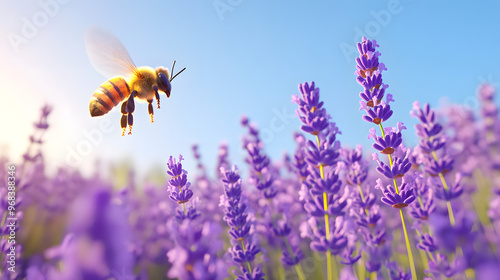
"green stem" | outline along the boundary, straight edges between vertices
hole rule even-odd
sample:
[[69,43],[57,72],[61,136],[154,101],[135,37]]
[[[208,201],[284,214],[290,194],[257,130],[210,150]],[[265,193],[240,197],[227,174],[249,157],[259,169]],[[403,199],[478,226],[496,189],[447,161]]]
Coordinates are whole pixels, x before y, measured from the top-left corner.
[[333,271],[335,271],[335,279],[337,280],[338,278],[338,272],[337,261],[334,255],[332,265]]
[[[186,211],[185,203],[182,203],[183,209],[185,216],[187,213],[187,209]],[[181,186],[179,186],[179,193],[181,193]]]
[[[452,208],[451,202],[449,201],[446,202],[450,221],[450,223],[453,227],[455,224],[455,220]],[[441,172],[438,174],[443,186],[445,190],[448,190],[449,188],[442,172]],[[432,151],[433,158],[434,158],[437,163],[438,159],[437,155],[435,151]]]
[[[298,276],[300,280],[304,280],[306,279],[301,266],[299,262],[298,264],[295,265],[295,268]],[[282,237],[284,241],[288,251],[291,257],[295,258],[295,255],[286,237]]]
[[[395,178],[393,178],[393,181],[396,193],[399,194],[399,190],[397,184],[397,182]],[[379,125],[382,135],[382,137],[385,137],[385,133],[381,122]],[[392,155],[390,154],[388,154],[388,156],[391,168],[394,164],[392,159]]]
[[327,278],[328,280],[332,280],[333,279],[332,266],[331,253],[329,249],[327,252]]
[[359,261],[356,263],[358,267],[358,274],[359,278],[357,279],[366,279],[366,268],[364,264],[365,264],[366,257],[366,253],[364,252],[361,253],[362,257],[361,259],[362,265]]
[[430,256],[431,261],[435,262],[435,260],[432,254],[433,253],[428,252],[429,258]]
[[[414,260],[413,261],[413,256],[410,242],[406,225],[402,208],[400,208],[400,213],[405,239],[410,266],[412,277],[412,279],[416,280],[418,278],[417,277]],[[397,184],[397,182],[395,178],[393,178],[394,186],[396,193],[399,194],[399,190]],[[392,168],[394,163],[393,162],[391,154],[388,155],[391,168]],[[385,133],[381,122],[379,125],[383,137],[385,137]]]
[[[363,203],[365,203],[365,200],[363,192],[361,186],[361,184],[358,184],[358,189],[360,193],[361,198]],[[366,207],[364,210],[366,215],[369,217],[369,211]]]
[[417,278],[417,276],[414,262],[413,258],[412,251],[409,238],[405,221],[404,216],[402,209],[400,209],[400,213],[403,229],[404,231],[405,241],[407,249],[410,266],[412,277],[412,279],[416,280]]
[[[329,218],[329,214],[327,213],[328,209],[327,193],[325,191],[323,194],[323,203],[325,214],[324,216],[325,222],[326,239],[330,241],[330,235]],[[331,256],[331,252],[329,249],[326,253],[327,259],[327,278],[328,280],[332,280],[333,278],[332,267]],[[320,169],[321,179],[324,180],[324,172],[323,165],[324,164],[320,163]],[[318,148],[320,147],[320,141],[318,136],[316,134],[316,137]]]
[[302,268],[300,264],[296,264],[298,265],[295,265],[295,267],[297,274],[299,278],[299,279],[303,280],[307,279],[305,277],[305,275]]
[[[248,268],[251,275],[252,273],[252,268],[250,262],[247,262]],[[244,242],[242,239],[241,242],[243,252],[247,251],[246,250],[245,247]]]

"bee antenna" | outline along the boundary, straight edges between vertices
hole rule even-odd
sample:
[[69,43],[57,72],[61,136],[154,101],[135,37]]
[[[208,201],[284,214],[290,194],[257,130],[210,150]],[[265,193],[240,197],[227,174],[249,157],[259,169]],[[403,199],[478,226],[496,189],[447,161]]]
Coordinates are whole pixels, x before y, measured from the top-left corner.
[[[176,62],[174,59],[173,64],[171,68],[171,74],[170,72],[171,76],[172,76],[174,72],[174,67]],[[171,81],[174,79],[172,78],[169,80]]]
[[[173,76],[172,77],[170,80],[170,82],[181,73],[185,70],[187,69],[185,68],[183,68],[183,69]],[[171,70],[172,75],[173,73],[173,71],[176,61],[174,60]]]

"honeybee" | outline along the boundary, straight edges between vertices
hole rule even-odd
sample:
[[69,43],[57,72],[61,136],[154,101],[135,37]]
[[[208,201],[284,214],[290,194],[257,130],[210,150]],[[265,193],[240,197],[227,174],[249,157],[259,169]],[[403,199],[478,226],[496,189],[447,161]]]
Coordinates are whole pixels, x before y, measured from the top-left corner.
[[[186,69],[185,67],[175,75],[171,77],[168,69],[161,66],[154,68],[146,66],[136,67],[127,51],[120,41],[113,35],[101,29],[93,28],[87,32],[85,40],[86,50],[92,65],[95,69],[106,77],[115,76],[102,84],[92,95],[89,105],[89,109],[91,117],[101,116],[107,113],[121,102],[121,120],[122,136],[124,136],[128,125],[129,130],[128,135],[132,134],[133,118],[133,113],[135,109],[135,105],[134,98],[148,102],[148,110],[150,117],[152,123],[153,121],[153,106],[152,104],[154,97],[157,102],[157,108],[160,108],[160,97],[159,92],[164,92],[169,99],[171,91],[171,83],[174,78]],[[170,73],[173,73],[175,62],[174,60]]]

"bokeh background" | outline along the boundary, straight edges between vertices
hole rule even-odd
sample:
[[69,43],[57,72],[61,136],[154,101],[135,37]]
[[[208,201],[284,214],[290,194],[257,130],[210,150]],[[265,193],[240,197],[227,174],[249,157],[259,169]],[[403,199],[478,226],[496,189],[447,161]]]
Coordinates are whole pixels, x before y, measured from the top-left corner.
[[[189,148],[197,142],[205,164],[212,169],[215,165],[218,144],[222,141],[229,143],[229,154],[233,163],[242,164],[241,134],[245,133],[239,123],[242,113],[258,124],[268,154],[274,159],[279,159],[284,151],[295,149],[292,134],[300,125],[298,119],[293,116],[296,105],[291,103],[291,95],[298,93],[297,83],[314,80],[321,89],[321,97],[343,134],[340,138],[344,146],[369,145],[367,133],[370,126],[361,120],[358,95],[360,88],[355,79],[355,43],[364,35],[381,43],[381,60],[389,69],[384,74],[384,82],[390,85],[388,92],[395,95],[394,120],[403,121],[409,129],[405,138],[409,145],[415,144],[413,122],[409,115],[413,101],[429,102],[433,107],[449,101],[478,110],[476,90],[480,83],[486,81],[498,86],[500,82],[499,59],[497,48],[499,44],[500,1],[412,1],[408,0],[362,1],[264,1],[257,0],[152,1],[0,0],[0,73],[1,96],[0,125],[1,131],[0,152],[13,160],[20,161],[41,106],[48,102],[54,109],[48,120],[51,126],[45,137],[44,154],[49,173],[60,167],[70,165],[89,175],[102,166],[125,163],[134,167],[140,178],[147,178],[153,172],[163,172],[169,155],[186,154],[185,169],[192,170],[196,167]],[[172,94],[169,100],[162,96],[162,108],[155,111],[155,123],[149,123],[146,103],[136,106],[134,132],[132,136],[120,137],[118,108],[101,118],[91,118],[88,111],[89,97],[99,85],[110,77],[103,77],[91,66],[84,45],[84,31],[95,25],[112,33],[121,40],[137,65],[170,67],[173,60],[177,60],[177,69],[188,69],[174,80]]]

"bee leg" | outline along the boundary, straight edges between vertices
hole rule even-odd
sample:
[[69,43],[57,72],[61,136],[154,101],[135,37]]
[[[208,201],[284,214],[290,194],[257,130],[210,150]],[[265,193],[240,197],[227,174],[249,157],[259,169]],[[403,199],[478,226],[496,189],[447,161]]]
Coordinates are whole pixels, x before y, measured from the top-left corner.
[[160,97],[158,92],[158,88],[155,84],[153,87],[153,88],[155,91],[155,97],[157,101],[157,109],[160,109]]
[[121,108],[121,114],[122,112],[121,120],[122,136],[126,135],[125,134],[126,128],[128,124],[127,117],[127,102],[123,102]]
[[150,116],[151,122],[151,123],[155,122],[153,120],[153,108],[152,101],[154,100],[150,99],[152,100],[147,100],[148,102],[148,111]]
[[129,133],[127,134],[131,135],[132,133],[133,120],[133,116],[132,113],[133,113],[135,109],[134,96],[138,93],[135,91],[133,91],[130,95],[126,103],[126,109],[128,113],[127,120],[129,128]]
[[132,133],[133,120],[133,116],[132,114],[128,114],[128,118],[129,130],[128,134],[131,135]]

